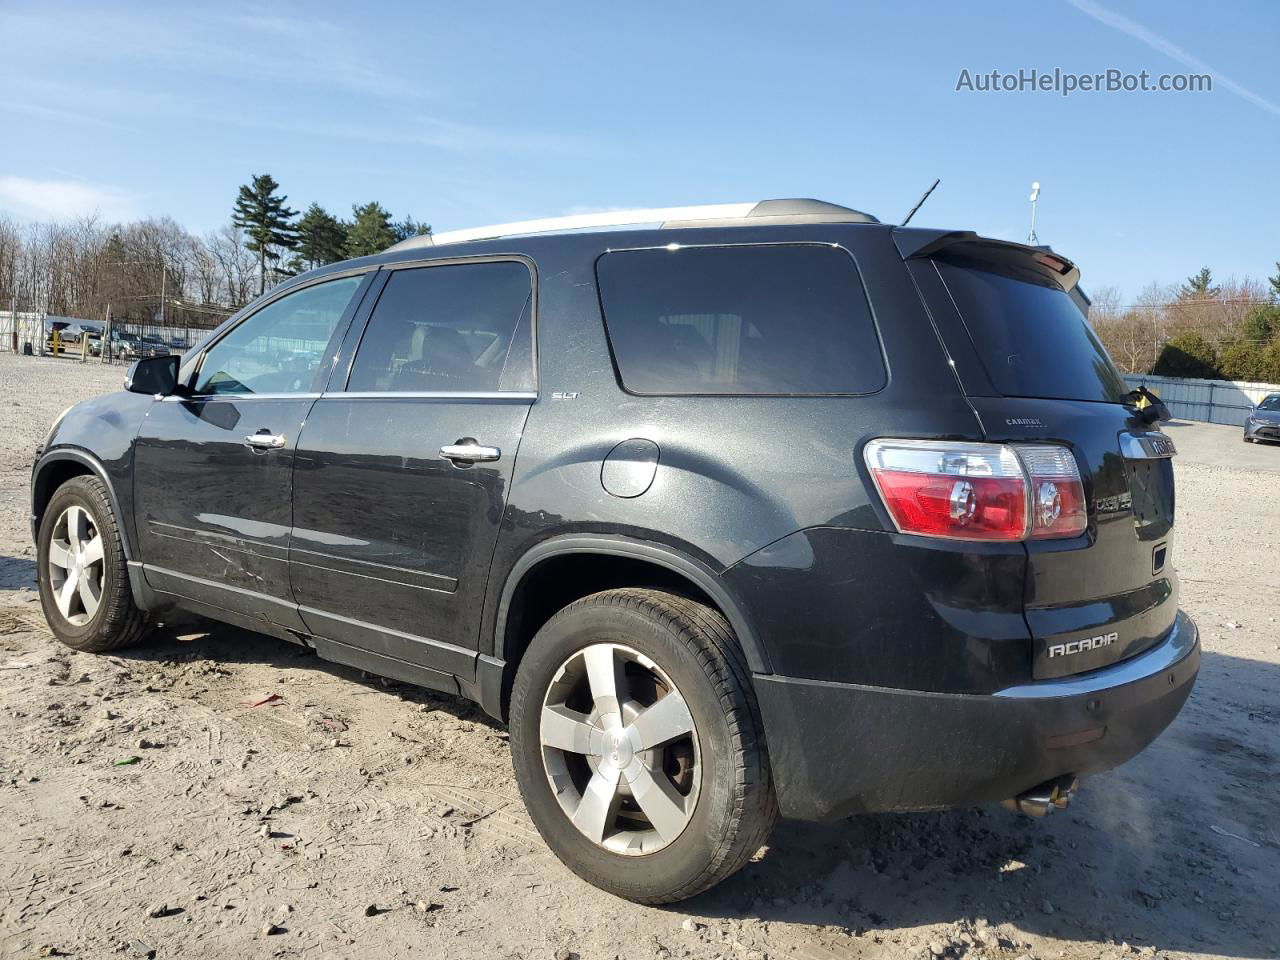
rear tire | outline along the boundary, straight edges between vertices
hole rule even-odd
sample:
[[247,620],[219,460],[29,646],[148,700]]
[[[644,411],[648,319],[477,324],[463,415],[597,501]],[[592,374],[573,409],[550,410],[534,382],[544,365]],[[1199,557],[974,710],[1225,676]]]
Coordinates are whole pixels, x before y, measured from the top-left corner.
[[95,653],[115,650],[140,642],[149,627],[147,616],[133,601],[120,529],[104,483],[95,476],[78,476],[59,486],[45,509],[38,534],[37,564],[40,601],[50,629],[61,642],[76,650]]
[[596,593],[566,606],[538,632],[520,664],[510,704],[513,766],[527,809],[545,841],[566,866],[593,885],[638,903],[657,904],[687,899],[711,887],[741,868],[765,842],[778,813],[763,733],[746,662],[729,625],[719,613],[690,599],[653,589],[625,588]]

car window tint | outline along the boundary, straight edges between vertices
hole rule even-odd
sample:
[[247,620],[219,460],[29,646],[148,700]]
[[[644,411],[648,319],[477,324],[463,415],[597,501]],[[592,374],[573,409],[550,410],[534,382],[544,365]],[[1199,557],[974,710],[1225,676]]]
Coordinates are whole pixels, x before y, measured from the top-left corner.
[[628,391],[640,394],[786,395],[871,393],[884,387],[886,376],[880,345],[861,280],[849,254],[832,247],[805,244],[706,247],[608,252],[598,260],[597,273],[607,331],[621,382]]
[[1013,276],[1000,273],[981,260],[944,254],[936,258],[937,266],[995,389],[1006,396],[1124,403],[1130,390],[1075,301],[1054,282],[1026,269]]
[[362,280],[361,276],[350,276],[310,286],[276,300],[254,313],[214,344],[202,359],[195,387],[197,394],[225,394],[298,393],[310,391],[317,371],[340,318]]
[[[502,389],[529,389],[532,382],[531,332],[527,324],[519,323],[531,302],[531,276],[526,265],[516,262],[490,262],[404,269],[392,273],[378,300],[356,352],[347,390],[354,392],[493,392]],[[512,348],[518,327],[526,342]],[[508,360],[523,366],[523,373],[509,368]]]

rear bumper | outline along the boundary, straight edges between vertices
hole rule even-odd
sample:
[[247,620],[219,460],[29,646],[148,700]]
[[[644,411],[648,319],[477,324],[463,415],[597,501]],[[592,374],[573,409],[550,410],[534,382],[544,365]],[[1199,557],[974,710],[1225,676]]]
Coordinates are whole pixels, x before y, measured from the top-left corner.
[[795,819],[828,820],[857,813],[937,809],[999,802],[1059,776],[1097,773],[1119,765],[1140,752],[1172,722],[1189,695],[1199,669],[1200,645],[1195,624],[1181,610],[1162,643],[1124,662],[1081,675],[1024,684],[989,695],[927,693],[758,674],[754,683],[763,719],[781,813]]

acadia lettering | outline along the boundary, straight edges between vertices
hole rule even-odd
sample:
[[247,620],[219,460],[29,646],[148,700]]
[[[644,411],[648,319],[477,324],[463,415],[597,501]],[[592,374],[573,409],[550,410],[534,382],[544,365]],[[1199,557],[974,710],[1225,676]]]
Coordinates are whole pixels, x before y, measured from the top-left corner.
[[1060,644],[1050,645],[1048,653],[1049,658],[1071,655],[1108,646],[1118,640],[1118,632],[1112,632],[1104,635],[1100,635]]

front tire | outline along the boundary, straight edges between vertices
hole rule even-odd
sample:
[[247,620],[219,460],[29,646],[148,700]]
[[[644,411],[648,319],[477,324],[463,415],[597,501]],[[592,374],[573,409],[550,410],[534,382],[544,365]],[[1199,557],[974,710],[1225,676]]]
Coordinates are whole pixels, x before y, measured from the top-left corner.
[[70,648],[86,652],[106,652],[129,646],[142,639],[148,626],[147,616],[134,604],[119,526],[103,481],[91,476],[78,476],[64,483],[54,494],[44,511],[38,535],[37,554],[39,594],[46,620],[55,636]]
[[766,840],[776,817],[776,804],[762,728],[743,655],[727,622],[718,612],[686,598],[653,589],[625,588],[594,594],[563,608],[538,632],[520,664],[511,701],[511,743],[516,777],[531,818],[552,850],[570,869],[595,886],[637,902],[653,904],[684,900],[712,887],[744,865]]

